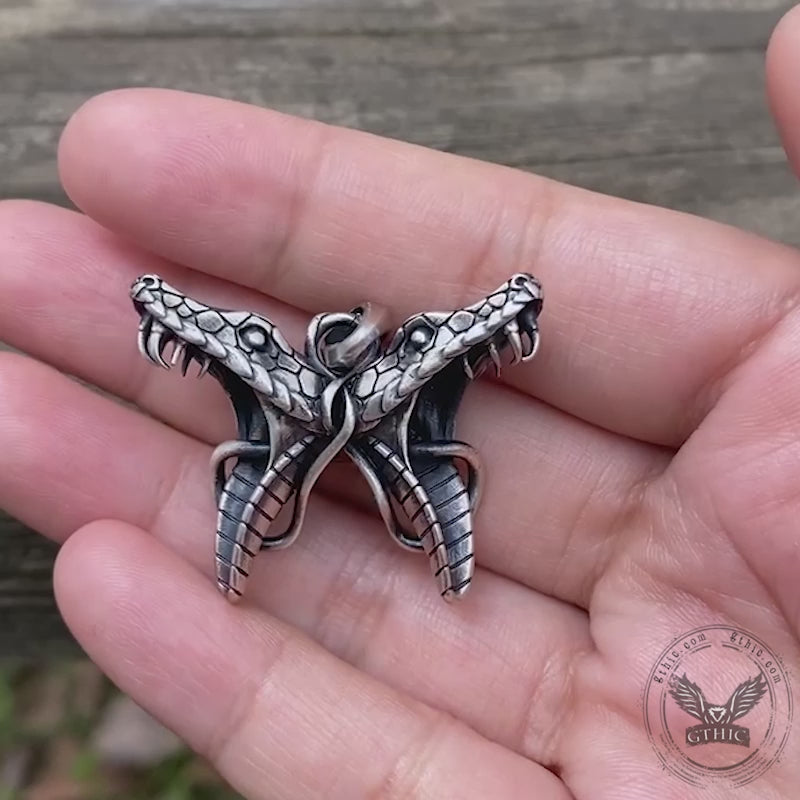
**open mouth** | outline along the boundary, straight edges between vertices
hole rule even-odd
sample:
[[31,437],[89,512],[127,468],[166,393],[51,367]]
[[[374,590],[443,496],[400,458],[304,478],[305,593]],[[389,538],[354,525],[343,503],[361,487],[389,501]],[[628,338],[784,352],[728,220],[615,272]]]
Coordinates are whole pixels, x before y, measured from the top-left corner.
[[480,375],[491,364],[499,377],[501,372],[503,351],[507,349],[512,353],[512,364],[533,358],[538,348],[539,336],[537,320],[542,307],[542,300],[534,300],[529,303],[509,322],[490,337],[474,346],[460,358],[454,360],[426,383],[421,390],[415,408],[415,425],[422,434],[432,440],[444,440],[452,437],[455,426],[455,419],[459,404],[468,383]]
[[464,373],[469,380],[473,379],[485,369],[488,364],[492,363],[499,377],[502,367],[501,351],[507,347],[512,353],[512,365],[533,358],[538,348],[539,340],[538,317],[542,308],[542,300],[534,300],[529,303],[509,322],[486,341],[479,343],[462,356],[461,365]]
[[[210,369],[213,358],[198,347],[183,339],[148,312],[142,303],[133,302],[141,318],[138,335],[138,346],[142,355],[156,365],[167,369],[180,363],[181,373],[186,376],[190,365],[195,361],[199,366],[198,377],[203,377]],[[171,354],[167,355],[169,346],[174,346]]]
[[[193,330],[192,326],[185,326],[179,335],[150,313],[142,303],[134,301],[134,305],[141,316],[138,335],[138,347],[143,356],[153,363],[166,369],[178,366],[184,377],[194,361],[198,366],[197,378],[210,374],[220,383],[233,402],[239,438],[252,441],[267,429],[263,411],[254,391],[244,380],[222,364],[219,360],[226,352],[223,346],[213,338]],[[214,348],[218,354],[207,353],[208,348]]]

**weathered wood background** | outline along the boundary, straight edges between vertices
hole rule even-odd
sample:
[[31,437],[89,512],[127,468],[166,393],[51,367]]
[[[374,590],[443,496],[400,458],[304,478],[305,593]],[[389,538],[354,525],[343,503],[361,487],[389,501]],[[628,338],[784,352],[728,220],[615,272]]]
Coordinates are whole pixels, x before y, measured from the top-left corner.
[[[66,203],[57,181],[55,153],[59,133],[70,113],[89,95],[123,85],[157,85],[217,94],[532,170],[602,191],[700,213],[800,245],[800,199],[771,123],[763,91],[763,54],[772,27],[793,2],[779,0],[0,0],[0,197],[24,196]],[[52,602],[50,576],[54,548],[10,520],[0,519],[0,655],[52,653],[69,645]]]

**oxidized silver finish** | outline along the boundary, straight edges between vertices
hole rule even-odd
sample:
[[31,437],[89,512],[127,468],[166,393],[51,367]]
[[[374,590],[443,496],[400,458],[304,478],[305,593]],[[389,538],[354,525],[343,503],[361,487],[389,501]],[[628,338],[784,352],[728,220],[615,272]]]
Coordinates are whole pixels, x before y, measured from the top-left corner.
[[[216,540],[216,572],[219,589],[233,602],[242,596],[254,557],[263,549],[288,547],[299,534],[311,488],[334,456],[344,451],[364,473],[390,535],[402,546],[426,552],[441,594],[447,601],[465,594],[474,572],[472,517],[479,499],[480,458],[471,446],[455,439],[455,417],[465,386],[491,362],[500,374],[502,350],[510,349],[513,363],[533,358],[538,347],[542,291],[539,282],[528,274],[517,274],[481,301],[454,311],[420,313],[406,320],[386,344],[382,343],[384,312],[367,304],[348,313],[323,313],[311,319],[303,353],[296,351],[269,320],[252,312],[216,309],[186,296],[153,274],[136,279],[130,293],[140,317],[139,348],[148,360],[167,369],[166,346],[175,345],[169,363],[180,363],[184,375],[193,360],[218,380],[231,399],[238,426],[238,438],[218,445],[212,457],[218,512]],[[272,524],[286,506],[281,533],[272,533]]]

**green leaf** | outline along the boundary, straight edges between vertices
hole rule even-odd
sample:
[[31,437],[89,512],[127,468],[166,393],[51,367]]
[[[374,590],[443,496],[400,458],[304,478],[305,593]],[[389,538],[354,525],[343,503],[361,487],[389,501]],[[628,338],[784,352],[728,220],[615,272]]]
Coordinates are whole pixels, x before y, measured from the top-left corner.
[[161,794],[161,800],[194,800],[191,783],[181,780],[166,788]]
[[77,780],[83,783],[90,783],[99,775],[99,765],[96,755],[88,749],[81,751],[75,758],[72,763],[71,768],[72,777]]

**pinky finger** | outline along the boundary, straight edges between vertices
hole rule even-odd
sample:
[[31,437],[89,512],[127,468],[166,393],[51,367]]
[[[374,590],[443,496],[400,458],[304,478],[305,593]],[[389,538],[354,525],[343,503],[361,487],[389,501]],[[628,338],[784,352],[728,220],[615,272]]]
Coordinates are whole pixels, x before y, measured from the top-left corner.
[[215,764],[220,773],[248,799],[337,800],[456,797],[462,799],[536,797],[545,800],[565,800],[571,795],[551,772],[485,739],[456,720],[387,687],[341,661],[292,628],[257,609],[229,607],[206,580],[154,538],[122,522],[104,521],[89,525],[70,538],[61,550],[56,569],[56,592],[64,617],[89,655],[125,691]]

